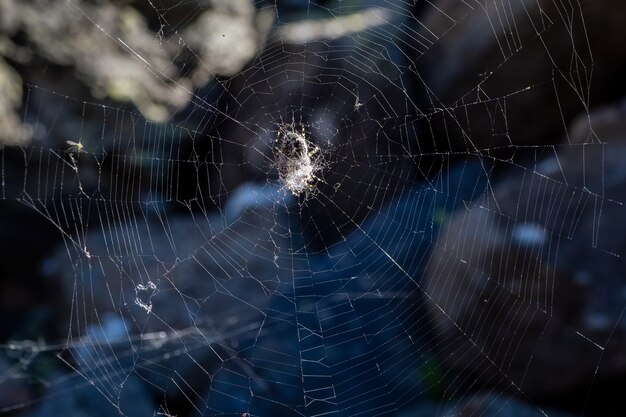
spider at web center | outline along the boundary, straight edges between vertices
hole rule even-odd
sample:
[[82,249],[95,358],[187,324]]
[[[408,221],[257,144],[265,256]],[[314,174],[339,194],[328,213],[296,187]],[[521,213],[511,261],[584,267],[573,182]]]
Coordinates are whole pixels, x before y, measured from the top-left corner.
[[273,149],[274,157],[280,180],[284,187],[290,190],[294,195],[298,196],[302,194],[309,195],[315,190],[315,184],[319,179],[318,175],[323,166],[323,159],[320,148],[306,137],[305,125],[292,122],[291,124],[283,124],[279,125],[278,133],[274,143]]

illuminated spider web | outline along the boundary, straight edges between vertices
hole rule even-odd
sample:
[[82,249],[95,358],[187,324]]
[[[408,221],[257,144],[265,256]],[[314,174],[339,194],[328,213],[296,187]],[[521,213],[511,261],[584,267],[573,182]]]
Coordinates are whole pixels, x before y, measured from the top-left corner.
[[[431,2],[309,3],[303,13],[276,4],[255,5],[274,17],[273,27],[250,63],[233,76],[209,75],[212,81],[189,96],[191,104],[167,123],[148,122],[141,113],[115,102],[88,100],[65,95],[62,86],[28,85],[23,119],[34,126],[46,127],[31,145],[0,150],[1,199],[20,204],[49,220],[62,240],[59,249],[50,254],[42,269],[57,279],[68,310],[61,327],[67,336],[57,341],[17,340],[5,345],[17,365],[7,374],[43,382],[40,396],[3,410],[58,414],[58,399],[77,398],[95,390],[99,401],[83,407],[87,415],[404,415],[422,404],[435,404],[431,413],[443,416],[452,400],[487,392],[498,397],[518,396],[545,415],[519,369],[541,366],[523,349],[524,322],[536,316],[552,318],[551,326],[566,330],[587,346],[593,361],[599,364],[607,342],[581,331],[552,313],[561,296],[549,265],[559,248],[521,246],[510,259],[499,260],[502,270],[547,270],[509,283],[481,264],[470,253],[491,247],[474,229],[465,242],[459,231],[475,215],[487,230],[489,216],[516,236],[531,242],[566,235],[588,250],[610,253],[615,249],[567,232],[576,227],[553,215],[554,205],[576,212],[577,220],[589,202],[617,205],[602,190],[573,183],[545,171],[537,162],[578,146],[538,145],[511,128],[520,116],[524,96],[549,91],[558,101],[547,105],[564,119],[573,117],[557,99],[570,97],[556,85],[571,78],[553,67],[527,80],[525,74],[502,83],[526,49],[563,24],[552,6],[538,6],[543,25],[521,35],[513,12],[523,2],[511,0],[496,5],[498,19],[476,20],[490,10],[480,2],[458,2],[454,16],[441,11],[445,24],[436,31],[421,16],[436,14],[437,6]],[[454,28],[488,22],[501,34],[499,52],[463,95],[444,98],[439,95],[444,86],[429,84],[417,67],[453,51]],[[163,40],[179,41],[181,51],[165,71],[132,47],[132,42],[102,30],[102,42],[111,42],[143,64],[146,76],[174,89],[183,86],[175,77],[187,75],[186,65],[209,71],[200,51],[185,42],[184,27],[204,15],[205,5],[183,2],[164,8],[147,1],[147,10],[158,15],[161,27],[153,34]],[[548,219],[537,229],[529,214],[506,210],[497,189],[503,171],[555,191],[534,210]],[[491,310],[465,308],[463,291],[478,291],[451,278],[463,267],[485,284],[484,299],[503,297],[506,303],[520,303],[510,324],[497,324],[502,305]],[[305,195],[285,185],[285,175],[278,174],[285,161],[303,167],[304,157],[281,159],[302,144],[313,145],[323,161],[313,180],[297,177]],[[570,85],[586,115],[591,88],[584,80]],[[86,18],[98,28],[99,16],[75,2],[66,11]],[[79,111],[82,126],[59,126],[58,117]],[[512,207],[529,206],[531,195],[511,193],[507,201]],[[302,143],[286,148],[280,131],[302,136]],[[497,347],[484,344],[484,333],[503,340]],[[592,72],[584,67],[573,69],[580,80]],[[580,10],[556,10],[578,18]],[[428,273],[442,281],[437,285],[423,277]],[[490,119],[487,133],[476,121]],[[178,8],[190,11],[171,20]],[[59,371],[41,371],[41,362]],[[544,64],[553,58],[548,44]]]

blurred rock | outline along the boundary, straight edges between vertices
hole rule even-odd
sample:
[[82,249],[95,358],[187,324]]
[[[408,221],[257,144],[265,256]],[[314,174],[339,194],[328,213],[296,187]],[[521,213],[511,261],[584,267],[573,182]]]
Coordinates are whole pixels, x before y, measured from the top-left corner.
[[626,92],[623,74],[626,67],[626,50],[622,41],[626,36],[626,3],[620,0],[596,0],[574,5],[548,0],[515,0],[504,3],[492,2],[482,5],[455,0],[439,0],[412,23],[417,34],[407,40],[412,45],[408,50],[420,75],[423,107],[429,115],[424,133],[433,135],[420,138],[421,142],[437,151],[483,152],[506,159],[525,150],[514,146],[554,144],[563,132],[563,126],[579,113],[596,104],[616,100]]
[[[170,27],[165,20],[160,20],[161,28],[153,31],[147,16],[151,17],[162,11],[153,9],[144,15],[130,5],[107,2],[91,2],[80,0],[69,2],[51,0],[39,1],[8,0],[0,3],[0,32],[9,37],[24,36],[25,48],[32,50],[37,59],[45,61],[41,68],[50,63],[75,68],[79,79],[89,86],[96,97],[108,96],[116,100],[130,101],[150,120],[162,122],[167,120],[173,113],[185,107],[193,98],[192,91],[204,85],[218,75],[231,75],[239,71],[255,54],[265,35],[257,30],[255,19],[256,12],[252,3],[246,0],[230,3],[215,0],[203,13],[193,12],[196,18],[182,30]],[[37,65],[30,61],[32,72]],[[221,25],[222,29],[216,28],[216,21]],[[29,74],[39,78],[40,74]],[[69,71],[65,76],[73,76]]]
[[20,362],[13,364],[3,356],[0,356],[0,394],[0,409],[3,412],[9,411],[14,407],[26,404],[33,399],[33,394],[28,384],[28,377],[22,370]]
[[[225,76],[234,76],[249,62],[256,56],[269,31],[273,16],[267,9],[260,10],[258,15],[253,2],[249,0],[211,0],[212,9],[204,13],[193,22],[182,34],[186,46],[192,50],[200,62],[191,77],[196,87],[201,87],[214,77],[218,75]],[[195,58],[189,55],[189,59]]]
[[367,8],[363,7],[363,10],[359,10],[349,14],[344,15],[332,15],[327,18],[321,17],[314,19],[301,20],[290,23],[286,23],[281,26],[279,30],[282,41],[286,43],[302,43],[311,42],[317,40],[324,40],[333,39],[366,31],[368,29],[386,25],[389,21],[394,19],[393,14],[387,9],[380,7],[371,7]]
[[26,126],[22,125],[18,111],[22,101],[22,91],[21,78],[6,61],[2,59],[1,49],[0,52],[0,147],[7,145],[12,146],[26,144],[29,140],[31,136],[31,130]]
[[[72,416],[108,417],[119,415],[138,417],[150,417],[154,415],[156,407],[140,380],[134,375],[129,376],[118,386],[110,385],[106,387],[104,391],[99,390],[99,384],[94,384],[77,375],[70,377],[59,375],[59,381],[51,381],[52,388],[47,391],[45,399],[31,412],[27,412],[23,415],[27,417]],[[117,379],[117,375],[110,375],[113,379]]]
[[534,397],[543,397],[591,381],[598,382],[626,373],[626,318],[623,314],[626,297],[625,235],[620,231],[626,228],[626,213],[622,203],[626,198],[626,101],[614,107],[600,109],[578,118],[570,129],[569,144],[549,152],[537,151],[537,163],[531,168],[511,168],[509,176],[478,201],[457,213],[440,237],[428,267],[425,287],[430,299],[431,311],[441,342],[441,358],[446,366],[464,374],[467,385],[476,378],[484,385],[508,387]]
[[[170,65],[172,58],[146,26],[145,19],[131,7],[120,7],[110,3],[95,4],[82,1],[71,2],[45,1],[4,1],[0,7],[0,30],[12,36],[19,32],[25,34],[31,46],[43,59],[56,64],[75,66],[79,76],[98,95],[108,95],[114,99],[131,101],[149,117],[155,120],[164,120],[172,109],[180,108],[188,102],[190,85],[184,80],[177,80],[178,69]],[[153,69],[157,76],[149,76],[146,66]],[[167,78],[175,79],[175,83],[168,85]]]
[[566,417],[571,415],[568,413],[526,403],[520,400],[505,394],[479,393],[460,400],[453,405],[427,404],[423,404],[407,410],[399,414],[399,417],[545,417],[546,415],[552,417]]
[[[254,343],[267,310],[281,283],[281,269],[288,268],[289,259],[285,256],[289,243],[285,213],[273,207],[287,204],[283,193],[272,187],[247,187],[234,195],[232,204],[227,205],[223,214],[177,216],[165,212],[157,205],[146,207],[141,220],[129,218],[116,224],[103,224],[91,229],[80,246],[71,241],[44,264],[46,273],[57,278],[64,291],[68,316],[60,319],[72,336],[68,348],[81,373],[107,393],[112,385],[121,384],[130,373],[138,372],[147,381],[163,390],[161,394],[174,401],[184,398],[201,408],[206,398],[191,397],[184,387],[193,381],[194,389],[211,386],[212,380],[232,368],[245,373],[249,367],[238,353]],[[101,206],[102,213],[111,209]]]

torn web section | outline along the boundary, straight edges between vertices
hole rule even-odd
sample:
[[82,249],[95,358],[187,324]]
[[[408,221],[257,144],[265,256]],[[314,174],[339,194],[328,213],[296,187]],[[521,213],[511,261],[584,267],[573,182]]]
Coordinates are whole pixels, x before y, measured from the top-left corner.
[[284,206],[289,226],[289,244],[286,251],[278,251],[279,290],[269,298],[264,319],[252,344],[242,354],[250,367],[248,374],[231,362],[215,375],[208,398],[208,409],[217,414],[244,411],[260,415],[352,415],[371,412],[374,402],[378,415],[392,414],[428,393],[429,358],[434,355],[425,333],[428,322],[421,307],[426,296],[420,286],[420,278],[431,246],[436,240],[440,224],[457,208],[483,192],[487,182],[485,169],[478,160],[453,166],[450,171],[422,184],[415,184],[379,211],[374,213],[343,242],[324,252],[307,252],[302,246],[307,239],[300,229],[300,207],[294,204]]

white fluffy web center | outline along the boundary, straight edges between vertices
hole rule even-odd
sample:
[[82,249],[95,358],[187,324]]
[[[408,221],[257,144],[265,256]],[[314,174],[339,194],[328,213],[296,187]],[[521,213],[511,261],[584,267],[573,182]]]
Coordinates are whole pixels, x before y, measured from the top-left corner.
[[280,180],[287,189],[297,196],[303,193],[310,193],[314,188],[315,181],[319,180],[319,176],[323,167],[323,159],[321,151],[319,147],[313,143],[307,140],[304,130],[299,132],[294,129],[298,128],[293,124],[290,126],[281,126],[278,136],[275,141],[274,148],[274,156]]

